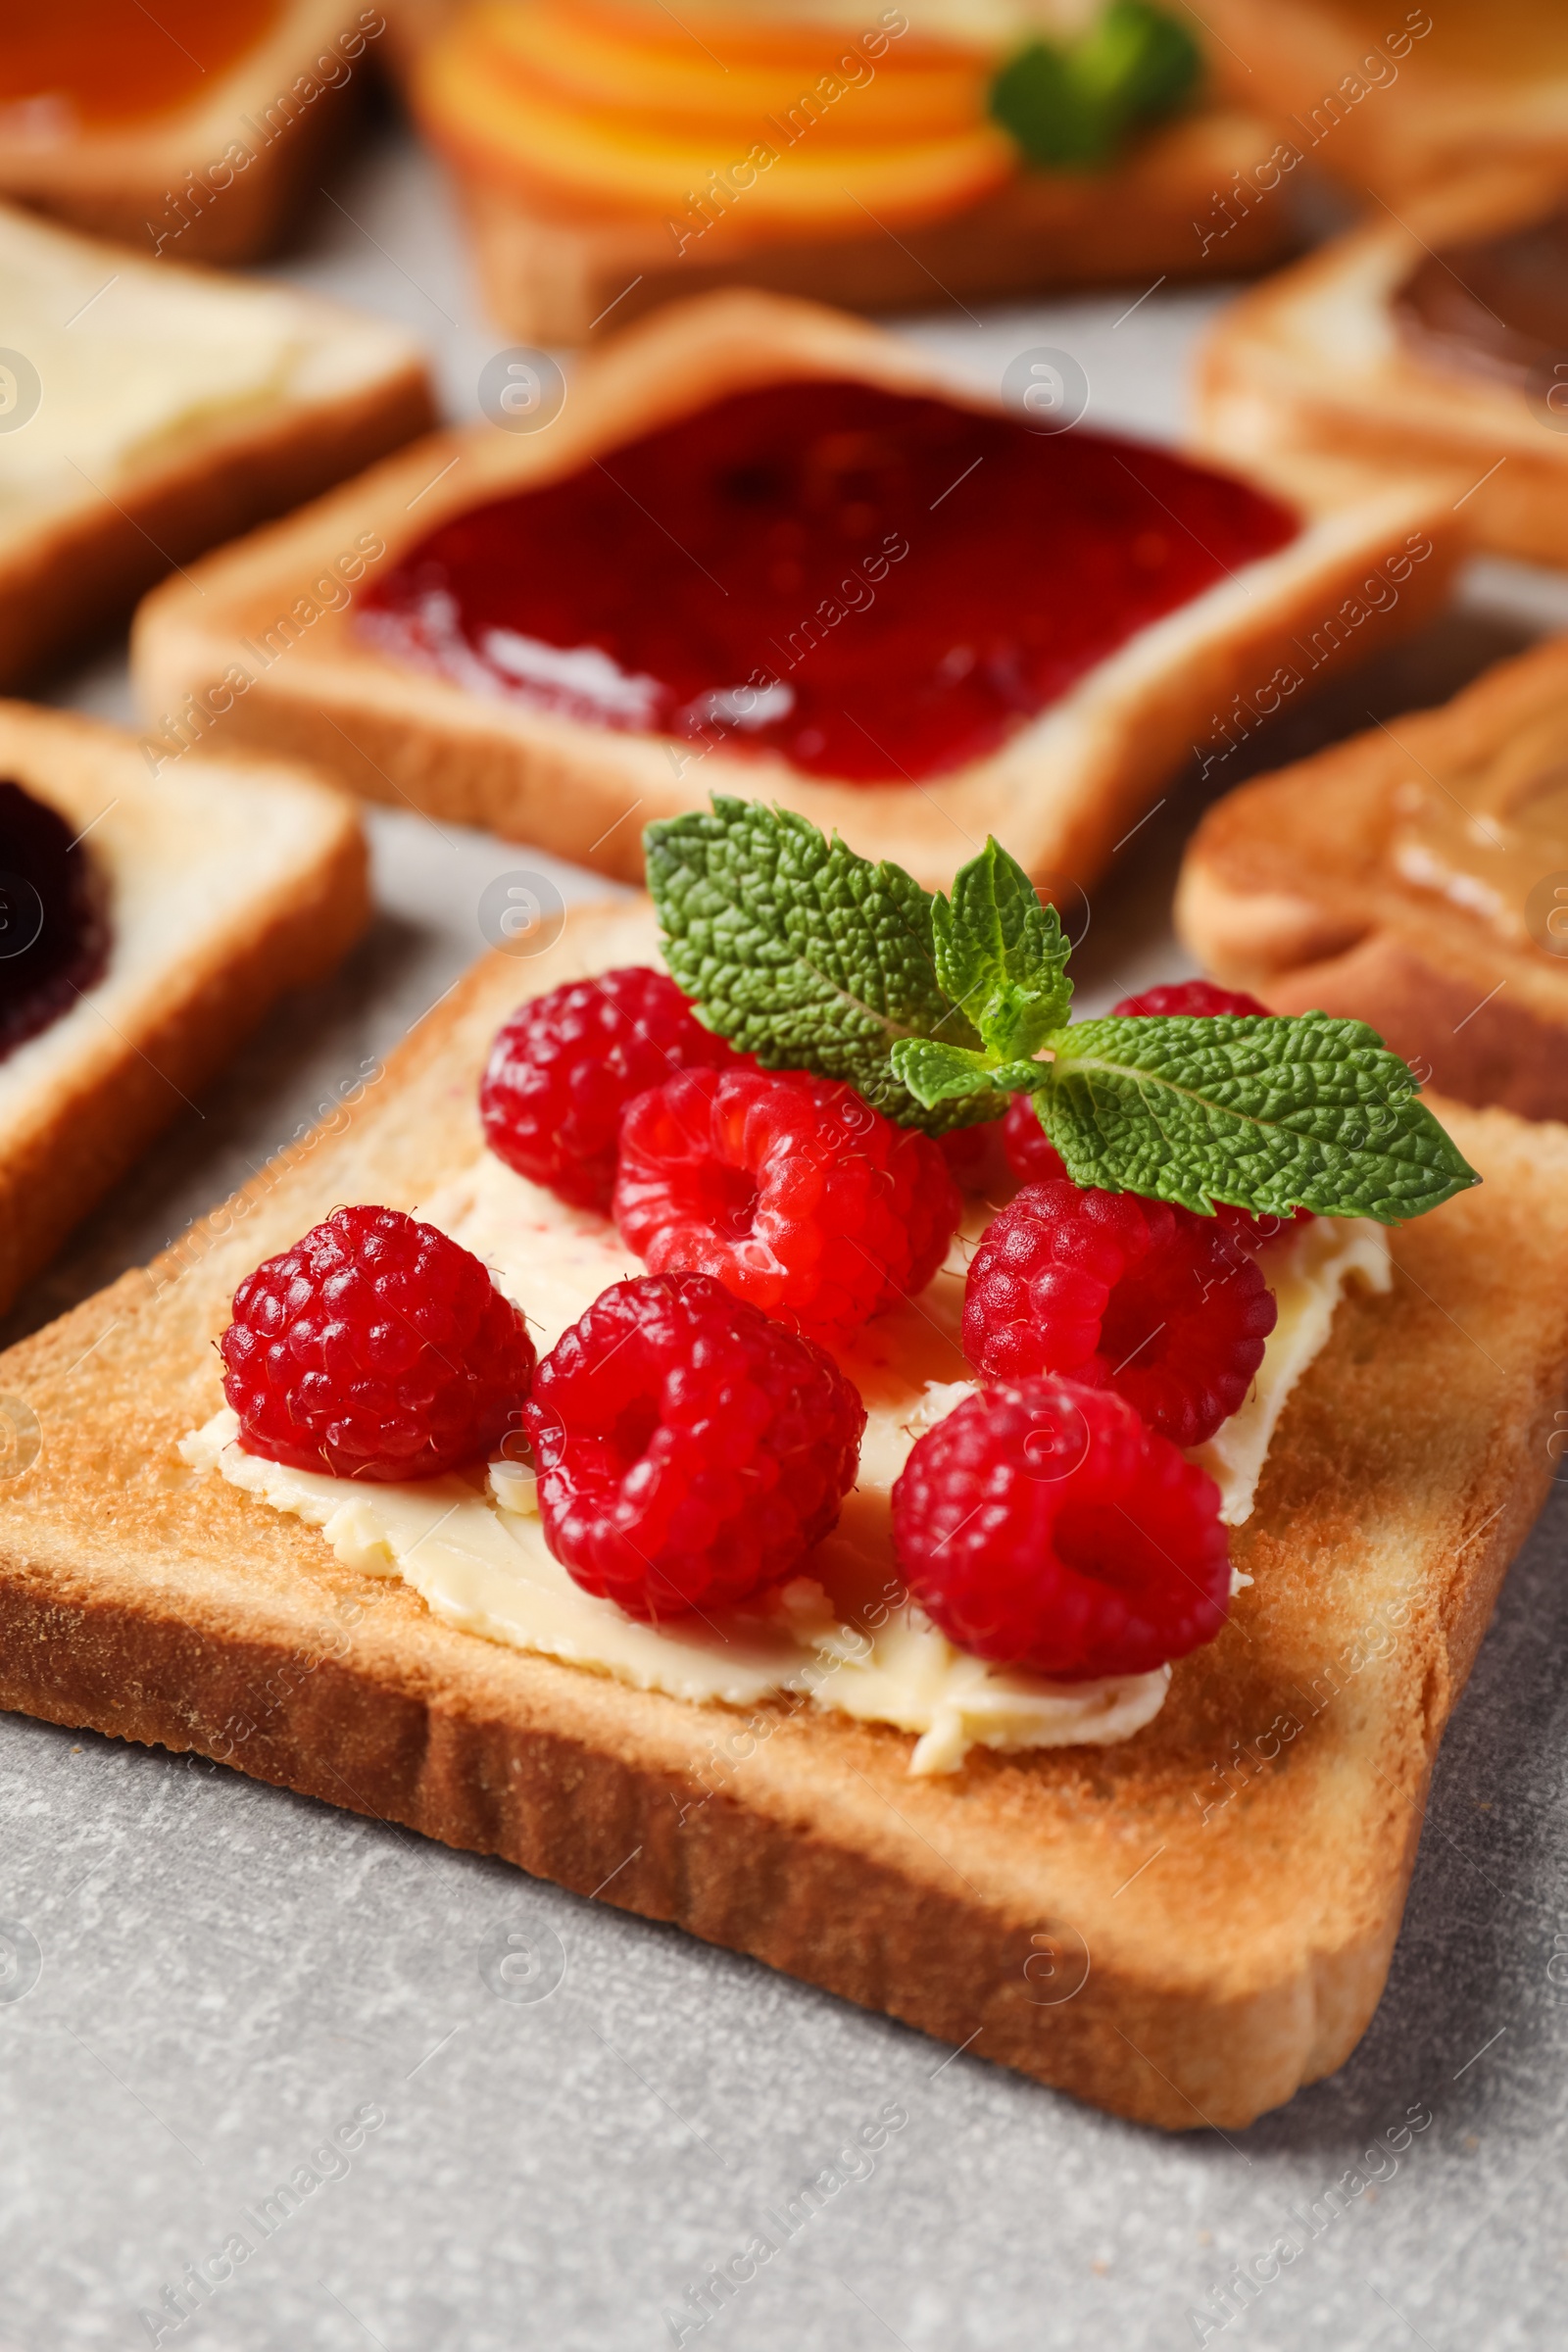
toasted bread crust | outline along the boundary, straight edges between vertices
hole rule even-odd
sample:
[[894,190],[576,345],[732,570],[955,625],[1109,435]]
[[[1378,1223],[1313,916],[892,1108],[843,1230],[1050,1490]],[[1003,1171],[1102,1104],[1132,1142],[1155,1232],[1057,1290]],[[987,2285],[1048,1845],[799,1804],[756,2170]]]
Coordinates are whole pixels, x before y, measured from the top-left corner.
[[1532,70],[1524,56],[1500,67],[1494,52],[1485,72],[1445,55],[1450,21],[1442,11],[1396,13],[1384,31],[1347,22],[1347,12],[1320,0],[1218,0],[1203,16],[1215,74],[1251,107],[1274,112],[1279,132],[1297,151],[1361,195],[1368,186],[1396,202],[1491,160],[1551,165],[1568,159],[1568,78]]
[[412,1036],[382,1080],[168,1253],[0,1359],[0,1388],[39,1416],[42,1452],[12,1486],[0,1533],[0,1704],[225,1760],[243,1771],[481,1851],[735,1948],[1129,2116],[1174,2129],[1241,2125],[1345,2058],[1376,2006],[1397,1927],[1431,1762],[1515,1548],[1544,1492],[1568,1343],[1568,1134],[1454,1111],[1454,1131],[1490,1180],[1398,1237],[1396,1294],[1343,1304],[1332,1343],[1291,1402],[1237,1559],[1255,1579],[1218,1643],[1179,1665],[1166,1711],[1121,1747],[973,1757],[951,1781],[910,1781],[906,1735],[783,1703],[739,1716],[640,1691],[462,1634],[431,1618],[407,1587],[345,1570],[316,1534],[181,1466],[174,1445],[218,1400],[214,1339],[239,1277],[344,1198],[413,1205],[479,1147],[473,1084],[491,1034],[520,994],[652,951],[648,915],[624,908],[574,915],[551,953],[525,961],[493,956]]
[[1409,778],[1458,777],[1521,732],[1560,713],[1568,757],[1568,639],[1556,639],[1490,671],[1447,706],[1380,727],[1234,792],[1208,812],[1188,846],[1175,898],[1178,929],[1207,969],[1286,1012],[1315,1007],[1368,1020],[1446,1094],[1470,1104],[1498,1104],[1528,1118],[1568,1119],[1568,962],[1508,939],[1453,902],[1406,884],[1385,857],[1398,788]]
[[1230,305],[1211,329],[1199,356],[1195,402],[1197,442],[1216,458],[1254,465],[1286,496],[1306,471],[1330,464],[1349,496],[1403,476],[1446,479],[1451,504],[1478,544],[1528,561],[1560,566],[1568,540],[1568,432],[1549,429],[1522,394],[1508,387],[1428,366],[1394,339],[1391,296],[1429,251],[1531,220],[1561,200],[1568,181],[1567,158],[1555,170],[1497,168],[1417,200],[1396,220],[1386,214],[1320,249]]
[[580,368],[564,409],[547,432],[512,435],[486,425],[431,437],[282,524],[210,558],[145,600],[132,638],[139,690],[149,713],[173,710],[238,664],[253,680],[221,724],[237,738],[327,765],[355,790],[537,844],[624,879],[641,879],[641,826],[707,803],[710,791],[771,799],[939,884],[992,832],[1050,889],[1086,888],[1237,689],[1255,692],[1407,536],[1423,537],[1434,551],[1411,570],[1397,605],[1378,613],[1340,650],[1348,666],[1393,630],[1412,627],[1442,595],[1460,532],[1423,489],[1311,519],[1295,545],[1136,637],[992,758],[919,784],[855,786],[808,778],[779,759],[583,726],[391,665],[358,643],[350,612],[320,614],[279,658],[267,650],[319,568],[368,533],[393,557],[455,512],[569,469],[592,455],[745,384],[836,372],[921,390],[945,380],[923,356],[876,329],[816,306],[739,292],[700,298],[632,327]]
[[[131,1028],[94,1034],[94,1056],[52,1083],[40,1114],[14,1119],[0,1142],[0,1312],[45,1262],[72,1227],[208,1081],[284,990],[324,977],[365,928],[370,914],[365,842],[352,807],[321,781],[243,756],[207,765],[213,784],[220,788],[226,775],[248,772],[312,803],[311,835],[283,874],[262,883],[221,943],[205,942],[171,968],[155,1003]],[[0,774],[14,776],[87,821],[111,799],[133,822],[137,795],[150,792],[144,763],[133,737],[83,717],[0,703]]]
[[[28,529],[9,528],[0,555],[0,688],[23,682],[127,612],[146,588],[201,552],[289,510],[429,429],[435,407],[423,360],[412,340],[345,308],[287,290],[302,352],[301,378],[259,412],[198,421],[178,437],[178,446],[120,466],[106,481],[84,477],[75,503],[42,505]],[[74,266],[100,264],[106,283],[129,273],[152,282],[153,270],[0,208],[0,257],[19,248],[33,270],[58,253]],[[235,282],[167,261],[157,267],[188,286],[210,285],[232,298]],[[325,359],[336,381],[313,380]]]
[[312,497],[427,430],[432,420],[432,397],[422,366],[411,363],[379,383],[280,415],[215,449],[199,451],[85,510],[47,524],[0,565],[0,687],[24,682],[123,615],[155,581],[179,564]]
[[1278,261],[1295,243],[1286,208],[1261,206],[1234,225],[1218,215],[1209,252],[1202,235],[1217,188],[1256,164],[1269,145],[1262,123],[1239,111],[1217,109],[1186,118],[1149,136],[1115,169],[1105,173],[1020,173],[1004,187],[954,216],[929,223],[832,237],[746,241],[727,220],[679,251],[663,219],[544,217],[513,193],[458,173],[459,192],[468,220],[486,307],[499,326],[521,340],[583,343],[612,306],[615,322],[712,288],[745,285],[870,310],[927,307],[965,295],[995,299],[1035,289],[1246,273]]
[[[132,246],[148,258],[167,252],[183,261],[235,264],[259,259],[276,246],[330,144],[340,140],[365,92],[363,62],[333,87],[310,74],[317,59],[357,17],[345,0],[290,0],[270,35],[187,107],[144,123],[79,134],[46,145],[15,135],[0,135],[0,196],[38,209],[79,229]],[[250,150],[250,161],[216,187],[211,183],[238,139]],[[309,75],[318,94],[301,102],[297,85]]]

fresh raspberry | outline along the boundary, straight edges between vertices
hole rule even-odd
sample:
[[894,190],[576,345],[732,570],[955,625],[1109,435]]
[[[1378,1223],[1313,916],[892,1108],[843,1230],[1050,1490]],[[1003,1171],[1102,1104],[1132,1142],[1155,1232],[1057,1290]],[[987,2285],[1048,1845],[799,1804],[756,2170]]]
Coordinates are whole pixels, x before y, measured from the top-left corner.
[[827,1354],[704,1275],[676,1274],[621,1281],[607,1289],[541,1363],[525,1417],[539,1470],[539,1506],[549,1546],[579,1586],[643,1620],[742,1602],[788,1577],[833,1526],[857,1471],[865,1412],[858,1393]]
[[1042,1182],[1065,1177],[1065,1164],[1043,1130],[1032,1096],[1021,1095],[1014,1098],[1003,1122],[1004,1151],[1007,1162],[1013,1173],[1026,1182]]
[[567,983],[522,1004],[496,1036],[480,1088],[479,1103],[487,1144],[508,1165],[574,1205],[609,1212],[613,1188],[619,1119],[629,1100],[686,1068],[753,1065],[695,1020],[688,1000],[667,976],[649,967],[624,967],[591,979]]
[[938,1146],[920,1132],[896,1127],[848,1085],[793,1073],[688,1071],[630,1104],[623,1120],[614,1211],[623,1238],[655,1273],[687,1271],[707,1273],[793,1329],[829,1344],[840,1341],[882,1308],[924,1288],[943,1260],[961,1213],[961,1200]]
[[338,1208],[286,1252],[266,1261],[240,1284],[220,1348],[225,1367],[224,1396],[240,1420],[244,1449],[302,1470],[377,1482],[420,1480],[485,1457],[519,1418],[536,1363],[523,1315],[498,1291],[484,1263],[438,1230],[396,1210],[363,1205]]
[[1254,997],[1245,992],[1229,991],[1207,980],[1199,979],[1161,985],[1120,1001],[1112,1008],[1112,1017],[1214,1017],[1226,1014],[1243,1017],[1267,1017],[1270,1009]]
[[1004,1163],[999,1148],[1004,1120],[992,1119],[949,1131],[936,1139],[953,1178],[962,1192],[985,1194],[1004,1179]]
[[993,1387],[969,1398],[918,1440],[892,1493],[893,1540],[910,1593],[951,1642],[984,1658],[1068,1681],[1144,1673],[1215,1638],[1228,1612],[1230,1576],[1218,1487],[1119,1396],[1072,1381],[1044,1377]]
[[[1138,996],[1123,999],[1112,1008],[1114,1016],[1149,1017],[1214,1017],[1227,1014],[1242,1017],[1269,1017],[1269,1008],[1254,997],[1245,992],[1226,990],[1208,981],[1200,979],[1158,986]],[[1291,1216],[1258,1216],[1237,1205],[1216,1203],[1216,1222],[1235,1235],[1245,1248],[1255,1251],[1313,1213],[1301,1207]]]
[[1278,1310],[1254,1257],[1219,1224],[1164,1202],[1054,1181],[1027,1187],[993,1220],[969,1267],[963,1317],[964,1351],[977,1368],[993,1378],[1016,1379],[1052,1371],[1118,1392],[1155,1428],[1183,1447],[1200,1444],[1241,1405],[1260,1363]]

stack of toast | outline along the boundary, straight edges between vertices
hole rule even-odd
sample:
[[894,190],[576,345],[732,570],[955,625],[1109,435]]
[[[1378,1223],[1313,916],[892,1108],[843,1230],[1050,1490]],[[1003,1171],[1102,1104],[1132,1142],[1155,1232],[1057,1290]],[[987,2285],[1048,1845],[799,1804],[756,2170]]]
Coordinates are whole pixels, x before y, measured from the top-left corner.
[[[136,111],[44,61],[0,109],[0,250],[17,348],[0,353],[0,683],[32,683],[130,609],[139,733],[12,701],[0,725],[0,1311],[288,990],[319,983],[371,916],[361,801],[405,806],[642,882],[658,897],[580,909],[535,937],[527,907],[377,1077],[171,1248],[0,1358],[0,1705],[206,1757],[681,1926],[1128,2117],[1172,2130],[1241,2125],[1345,2062],[1388,1976],[1433,1762],[1511,1560],[1549,1486],[1568,1377],[1568,646],[1542,645],[1440,709],[1378,725],[1212,806],[1188,844],[1175,899],[1181,937],[1221,990],[1066,1028],[1061,935],[1230,710],[1273,710],[1429,619],[1474,546],[1561,564],[1568,518],[1548,318],[1520,295],[1563,210],[1555,99],[1489,93],[1490,121],[1532,123],[1533,156],[1404,195],[1457,136],[1431,75],[1376,172],[1402,205],[1248,293],[1209,330],[1192,446],[1180,456],[1097,431],[1056,351],[1023,384],[977,382],[810,294],[883,308],[934,272],[963,295],[1184,270],[1201,181],[1239,183],[1252,140],[1210,76],[1096,167],[1022,172],[992,117],[964,130],[972,196],[888,233],[781,233],[662,258],[667,222],[479,168],[452,133],[456,41],[534,41],[550,10],[404,6],[389,23],[291,0],[204,92]],[[890,1497],[911,1451],[993,1390],[962,1313],[972,1253],[1023,1183],[1041,1220],[1094,1199],[1231,1234],[1228,1279],[1275,1292],[1281,1337],[1250,1358],[1251,1485],[1226,1501],[1234,1593],[1220,1633],[1161,1661],[1135,1730],[941,1739],[910,1704],[841,1705],[754,1669],[747,1619],[727,1683],[684,1685],[659,1613],[606,1652],[591,1630],[634,1621],[569,1564],[538,1413],[428,1484],[270,1455],[224,1375],[248,1276],[360,1203],[474,1254],[557,1358],[577,1298],[693,1271],[629,1250],[624,1200],[502,1153],[491,1096],[521,1007],[581,1026],[662,966],[744,1058],[667,1055],[690,1101],[778,1067],[858,1134],[894,1127],[948,1205],[949,1256],[827,1351],[872,1420],[841,1532],[812,1541],[779,1605],[839,1641],[877,1577],[922,1641]],[[537,350],[507,352],[479,422],[439,428],[422,352],[408,335],[303,294],[188,266],[257,252],[383,37],[461,179],[492,315],[523,338],[594,340],[567,371]],[[1292,1192],[1115,1174],[1108,1088],[1132,1055],[1142,1100],[1192,1026],[1239,1071],[1256,1040],[1335,1040],[1420,1163],[1461,1169],[1424,1215],[1356,1205],[1348,1124],[1299,1145]],[[911,11],[908,80],[866,78],[909,118],[910,173],[978,72],[975,42]],[[1235,0],[1216,36],[1255,41],[1265,106],[1280,113],[1336,10],[1296,0],[1266,21]],[[569,82],[665,52],[631,0],[598,0],[550,70]],[[590,1633],[520,1639],[473,1596],[502,1554]],[[236,108],[264,120],[274,80],[297,94],[283,130],[222,173],[198,164]],[[1298,1224],[1307,1250],[1352,1225],[1357,1280],[1290,1293]],[[1500,341],[1421,271],[1484,253]],[[1081,1724],[1084,1688],[1016,1659],[1024,1715]],[[1076,1127],[1018,1119],[1096,1035]],[[831,1038],[768,1024],[760,976],[788,970]],[[1284,207],[1258,206],[1223,261],[1261,267],[1288,242]],[[985,874],[1003,988],[954,946]],[[1000,1653],[953,1640],[945,1670],[993,1703]],[[416,1579],[374,1510],[401,1512],[435,1565]],[[1039,46],[1030,88],[1080,54],[1060,28]],[[758,87],[795,63],[735,32]],[[853,960],[858,923],[889,949],[874,986]],[[1228,1458],[1213,1438],[1182,1446],[1206,1481]]]

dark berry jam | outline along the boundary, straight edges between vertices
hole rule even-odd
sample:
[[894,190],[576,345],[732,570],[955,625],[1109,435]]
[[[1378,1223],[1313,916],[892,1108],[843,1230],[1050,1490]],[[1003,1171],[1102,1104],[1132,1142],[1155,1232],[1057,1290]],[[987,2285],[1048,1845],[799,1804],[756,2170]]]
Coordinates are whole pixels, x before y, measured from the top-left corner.
[[450,518],[391,566],[366,600],[359,626],[381,654],[485,694],[610,728],[769,748],[811,774],[878,784],[930,777],[991,753],[1136,632],[1297,534],[1294,514],[1237,480],[1142,444],[1081,431],[1043,435],[1008,416],[847,381],[801,380],[737,394],[563,477]]
[[0,1058],[51,1024],[101,977],[108,956],[109,934],[104,892],[85,845],[74,840],[74,830],[60,814],[13,781],[0,781]]

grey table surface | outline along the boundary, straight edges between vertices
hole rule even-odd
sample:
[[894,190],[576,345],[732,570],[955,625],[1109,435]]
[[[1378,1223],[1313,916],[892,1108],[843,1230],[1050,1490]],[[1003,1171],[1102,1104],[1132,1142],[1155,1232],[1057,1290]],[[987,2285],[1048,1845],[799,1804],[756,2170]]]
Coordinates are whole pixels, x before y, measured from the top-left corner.
[[[1056,2346],[1496,2347],[1560,2343],[1568,2264],[1563,2071],[1568,2049],[1568,1713],[1557,1663],[1568,1647],[1568,1495],[1558,1492],[1517,1565],[1439,1763],[1407,1914],[1383,2005],[1349,2064],[1249,2131],[1165,2137],[1127,2126],[728,1954],[477,1859],[250,1782],[220,1766],[0,1716],[0,2352],[172,2344],[208,2352],[487,2352],[532,2345],[612,2352],[671,2344],[955,2352]],[[375,810],[376,925],[336,980],[288,1003],[21,1301],[4,1336],[15,1338],[159,1248],[259,1164],[446,989],[479,947],[478,895],[497,873],[542,872],[573,901],[608,887],[528,848]],[[428,342],[452,415],[474,413],[478,370],[493,351],[441,186],[399,132],[386,128],[336,172],[283,272],[410,322]],[[968,315],[954,303],[908,327],[956,370],[992,383],[1020,348],[1066,347],[1088,370],[1094,421],[1167,439],[1179,431],[1190,349],[1216,297],[1164,290]],[[1568,615],[1568,578],[1476,564],[1449,614],[1237,755],[1210,787],[1444,693]],[[1085,912],[1084,1001],[1190,967],[1168,932],[1174,856],[1200,804],[1189,777],[1130,844]],[[131,714],[122,647],[57,684],[57,700],[118,717]],[[760,2238],[751,2278],[703,2306],[704,2278]],[[1269,2282],[1225,2300],[1232,2266],[1260,2257]],[[880,2117],[882,2147],[844,2154]]]

